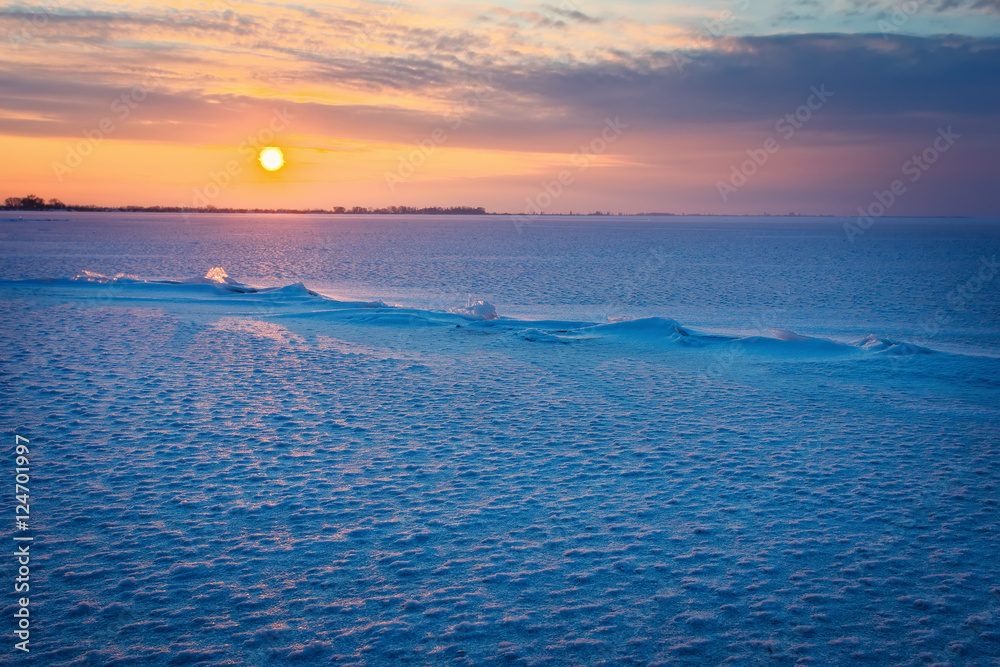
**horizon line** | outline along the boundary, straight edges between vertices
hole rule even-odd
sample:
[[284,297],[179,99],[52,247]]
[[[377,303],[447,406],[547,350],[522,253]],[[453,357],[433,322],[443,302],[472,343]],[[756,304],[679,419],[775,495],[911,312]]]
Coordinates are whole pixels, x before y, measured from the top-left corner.
[[[40,198],[35,197],[36,205],[25,207],[20,202],[33,196],[29,195],[24,198],[7,198],[5,204],[0,206],[0,211],[45,212],[59,211],[70,212],[178,213],[187,214],[273,214],[310,215],[465,215],[510,216],[531,219],[545,217],[697,217],[730,218],[761,217],[792,218],[800,217],[850,219],[858,216],[829,213],[804,213],[798,212],[776,213],[690,213],[660,212],[615,213],[600,210],[583,213],[558,213],[554,212],[522,213],[487,211],[481,206],[440,206],[418,207],[401,205],[380,207],[355,206],[350,208],[338,206],[331,208],[261,208],[239,207],[193,207],[166,205],[67,205],[56,199],[46,203]],[[923,215],[879,216],[886,219],[966,219],[985,220],[1000,219],[1000,214],[987,216],[953,215]],[[10,205],[11,200],[17,200],[19,205]]]

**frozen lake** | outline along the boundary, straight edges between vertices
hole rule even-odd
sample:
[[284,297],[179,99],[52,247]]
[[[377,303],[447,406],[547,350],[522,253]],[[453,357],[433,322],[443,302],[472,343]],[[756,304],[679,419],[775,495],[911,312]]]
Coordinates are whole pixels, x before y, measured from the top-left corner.
[[0,390],[12,488],[15,433],[31,440],[31,533],[15,531],[12,499],[4,539],[32,534],[31,652],[45,664],[500,664],[772,664],[995,665],[1000,658],[1000,451],[1000,223],[974,220],[882,220],[849,241],[842,219],[541,217],[519,228],[507,217],[142,215],[2,212],[0,216]]

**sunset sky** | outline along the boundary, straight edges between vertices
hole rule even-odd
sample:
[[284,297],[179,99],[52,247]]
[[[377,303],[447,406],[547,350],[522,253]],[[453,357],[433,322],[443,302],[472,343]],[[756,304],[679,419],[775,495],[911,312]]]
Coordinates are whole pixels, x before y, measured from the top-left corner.
[[[899,180],[905,187],[888,208],[892,215],[997,215],[1000,141],[1000,0],[727,0],[699,3],[631,0],[611,4],[586,0],[385,3],[159,2],[62,2],[0,4],[0,144],[7,159],[0,163],[1,197],[30,194],[81,204],[329,208],[335,206],[482,206],[491,211],[522,212],[533,203],[546,212],[816,213],[854,215]],[[287,165],[275,172],[265,172],[255,158],[263,146],[282,147]]]

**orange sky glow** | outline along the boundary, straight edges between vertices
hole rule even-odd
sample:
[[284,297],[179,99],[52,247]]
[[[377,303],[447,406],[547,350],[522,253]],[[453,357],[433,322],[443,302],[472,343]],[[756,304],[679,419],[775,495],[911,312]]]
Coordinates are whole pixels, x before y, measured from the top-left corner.
[[[967,137],[925,180],[924,194],[910,198],[905,207],[921,209],[951,192],[952,213],[989,213],[979,192],[985,163],[998,146],[995,111],[963,104],[984,82],[921,70],[923,53],[942,48],[929,33],[908,40],[843,25],[839,33],[772,33],[760,29],[766,18],[761,8],[719,21],[741,3],[721,2],[699,7],[667,2],[653,7],[634,1],[613,9],[590,3],[309,3],[293,7],[219,0],[208,2],[51,4],[0,9],[4,56],[0,71],[0,149],[17,159],[0,162],[3,196],[33,194],[79,204],[318,208],[401,205],[481,205],[492,211],[519,212],[564,178],[547,212],[604,210],[720,213],[813,212],[848,214],[896,176],[907,157],[924,149],[941,126],[956,126]],[[807,103],[813,87],[825,85],[833,92],[790,135],[775,124]],[[994,37],[967,36],[953,67],[973,71],[961,58],[998,59]],[[771,137],[777,146],[729,196],[719,193]],[[256,157],[263,146],[281,146],[287,164],[277,172],[264,171]],[[879,82],[878,73],[915,60],[914,72]],[[960,88],[954,104],[930,101],[935,88]],[[933,88],[926,96],[910,94],[919,84]],[[963,22],[975,12],[941,14]],[[902,107],[890,98],[908,91]],[[995,14],[977,17],[995,27]]]

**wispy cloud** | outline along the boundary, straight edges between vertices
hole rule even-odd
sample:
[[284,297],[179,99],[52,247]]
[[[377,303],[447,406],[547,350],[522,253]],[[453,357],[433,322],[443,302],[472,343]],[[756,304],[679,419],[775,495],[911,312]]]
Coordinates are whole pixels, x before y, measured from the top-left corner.
[[[384,25],[378,34],[392,48],[348,49],[350,30],[361,30],[362,17],[335,17],[313,11],[295,11],[265,18],[210,14],[202,21],[164,9],[158,15],[78,11],[52,18],[45,40],[19,50],[11,63],[0,67],[1,111],[8,120],[0,120],[0,130],[72,134],[122,89],[152,71],[162,80],[164,96],[147,111],[165,122],[180,119],[208,128],[229,122],[219,111],[237,104],[266,104],[271,100],[320,108],[332,122],[394,135],[434,118],[488,74],[499,90],[465,140],[525,144],[560,134],[625,108],[652,129],[691,124],[763,122],[796,100],[809,85],[824,82],[842,92],[831,121],[853,130],[878,132],[906,129],[907,119],[954,114],[992,116],[1000,106],[1000,94],[992,74],[1000,70],[1000,40],[987,38],[878,36],[825,34],[729,38],[703,42],[699,57],[683,72],[676,67],[671,49],[627,48],[582,60],[553,57],[544,52],[504,53],[486,36],[466,28]],[[81,42],[102,47],[75,54],[71,62],[58,54]],[[321,44],[317,32],[340,35]],[[35,120],[9,120],[31,110]]]
[[[939,13],[979,13],[1000,14],[1000,0],[915,0],[914,11],[927,11]],[[879,15],[885,15],[900,7],[901,3],[897,1],[887,0],[851,0],[855,12]]]

